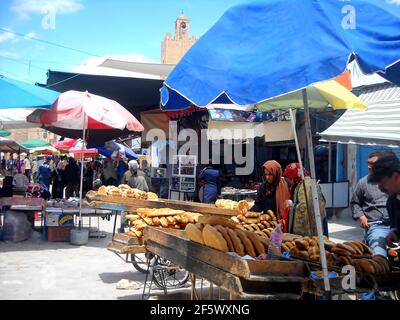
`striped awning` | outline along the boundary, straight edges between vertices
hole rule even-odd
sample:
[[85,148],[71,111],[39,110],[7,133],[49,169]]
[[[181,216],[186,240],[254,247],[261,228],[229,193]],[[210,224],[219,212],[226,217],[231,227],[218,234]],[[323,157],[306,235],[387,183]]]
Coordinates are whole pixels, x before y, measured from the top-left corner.
[[387,83],[383,84],[375,85],[363,90],[359,98],[368,105],[367,109],[361,111],[353,109],[347,110],[335,123],[322,133],[320,141],[331,142],[335,142],[347,144],[381,145],[395,147],[400,147],[400,87]]

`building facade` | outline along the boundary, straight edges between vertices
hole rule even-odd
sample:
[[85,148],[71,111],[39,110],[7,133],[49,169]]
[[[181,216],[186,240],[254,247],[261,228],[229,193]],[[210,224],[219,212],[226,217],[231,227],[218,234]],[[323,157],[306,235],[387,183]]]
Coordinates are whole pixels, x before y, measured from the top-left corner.
[[8,130],[12,133],[11,134],[8,138],[17,142],[20,143],[24,141],[32,140],[33,139],[37,139],[47,141],[50,143],[56,140],[56,135],[48,131],[41,128],[30,128],[28,129],[16,129]]
[[198,37],[192,36],[190,34],[190,20],[182,14],[182,15],[177,18],[175,22],[175,33],[173,36],[168,32],[165,36],[162,42],[161,51],[161,63],[166,64],[177,64],[183,56],[198,39]]

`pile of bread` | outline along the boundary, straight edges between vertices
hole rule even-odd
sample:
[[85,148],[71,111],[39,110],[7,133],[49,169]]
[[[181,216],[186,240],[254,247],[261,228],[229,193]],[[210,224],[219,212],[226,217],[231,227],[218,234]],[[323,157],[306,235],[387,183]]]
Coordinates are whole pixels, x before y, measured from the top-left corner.
[[[250,231],[243,228],[243,224],[239,224],[231,219],[215,216],[200,216],[196,223],[188,223],[185,229],[189,240],[199,243],[223,252],[235,252],[241,256],[248,255],[254,258],[261,258],[268,250],[270,235],[270,230],[266,229],[255,231]],[[336,266],[341,267],[345,265],[353,265],[357,271],[367,273],[383,273],[392,271],[389,261],[381,256],[373,256],[370,248],[360,241],[349,241],[342,243],[334,243],[324,236],[324,245],[326,256],[328,266]],[[320,253],[318,239],[315,235],[313,238],[289,234],[284,234],[284,236],[281,248],[282,252],[289,252],[291,256],[313,261],[320,262]]]
[[158,201],[158,195],[152,192],[145,192],[135,188],[131,188],[131,187],[125,184],[122,184],[117,187],[115,186],[102,186],[98,189],[97,194],[105,196],[109,195],[115,197],[133,198],[136,199],[149,200]]
[[275,227],[277,223],[280,223],[275,215],[272,210],[268,210],[266,214],[262,215],[256,212],[246,212],[246,213],[231,217],[231,220],[237,224],[237,227],[243,230],[250,231],[254,232],[261,236],[265,236],[270,237],[272,231]]
[[136,210],[137,214],[127,214],[126,219],[130,221],[130,227],[128,232],[126,232],[127,235],[132,236],[140,237],[143,235],[143,231],[144,227],[148,225],[169,228],[180,229],[184,229],[188,223],[195,223],[200,215],[199,213],[188,212],[181,210],[176,210],[168,208],[150,209],[152,208],[139,208]]
[[245,200],[237,201],[239,202],[228,199],[220,199],[216,200],[215,205],[217,208],[230,209],[235,210],[239,212],[247,212],[254,205]]
[[[349,241],[342,243],[335,243],[324,236],[324,246],[326,254],[326,258],[328,266],[337,266],[341,267],[345,265],[353,265],[357,271],[368,273],[382,273],[391,271],[391,267],[388,260],[381,256],[373,256],[370,247],[359,241]],[[282,244],[282,252],[284,251],[289,252],[292,256],[310,260],[316,262],[320,261],[320,252],[318,240],[316,236],[311,237],[291,236],[287,235]]]
[[187,225],[185,229],[189,240],[199,243],[223,252],[235,252],[241,256],[248,255],[254,258],[265,253],[268,250],[269,240],[265,235],[261,236],[253,232],[239,229],[234,221],[226,218],[215,216],[200,216],[198,219],[198,223],[191,223]]

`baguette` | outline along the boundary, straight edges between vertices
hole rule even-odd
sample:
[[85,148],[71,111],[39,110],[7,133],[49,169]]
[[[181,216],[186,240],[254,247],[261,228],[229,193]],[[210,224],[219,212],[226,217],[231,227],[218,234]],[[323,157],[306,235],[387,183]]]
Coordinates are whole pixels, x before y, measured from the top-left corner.
[[230,228],[235,229],[237,226],[237,224],[233,221],[229,219],[221,217],[215,216],[199,216],[198,221],[200,223],[212,225],[221,225]]

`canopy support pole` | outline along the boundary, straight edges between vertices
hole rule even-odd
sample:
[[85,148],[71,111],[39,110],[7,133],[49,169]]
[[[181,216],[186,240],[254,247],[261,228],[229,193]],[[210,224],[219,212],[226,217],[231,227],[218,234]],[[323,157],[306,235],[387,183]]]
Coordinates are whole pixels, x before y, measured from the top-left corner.
[[83,129],[82,140],[83,146],[82,144],[81,161],[81,168],[80,181],[79,206],[79,229],[81,229],[82,225],[82,208],[83,188],[83,181],[84,161],[84,151],[86,143],[85,139],[86,137],[86,123],[87,117],[85,112],[83,112]]
[[316,227],[317,227],[318,240],[320,251],[320,258],[323,274],[324,286],[326,291],[330,293],[330,284],[329,282],[327,264],[325,250],[324,246],[323,233],[321,218],[318,195],[316,183],[316,177],[314,157],[310,116],[307,93],[306,89],[302,89],[302,93],[304,106],[305,118],[305,124],[307,143],[308,153],[310,165],[311,184],[311,188]]
[[302,182],[305,195],[305,198],[308,215],[307,213],[307,220],[309,227],[310,232],[313,232],[313,227],[310,214],[312,213],[308,199],[307,189],[305,183],[305,179],[304,170],[302,162],[300,149],[296,128],[294,115],[293,110],[291,107],[289,110],[291,120],[292,128],[293,133],[295,141],[297,156],[301,174]]

